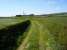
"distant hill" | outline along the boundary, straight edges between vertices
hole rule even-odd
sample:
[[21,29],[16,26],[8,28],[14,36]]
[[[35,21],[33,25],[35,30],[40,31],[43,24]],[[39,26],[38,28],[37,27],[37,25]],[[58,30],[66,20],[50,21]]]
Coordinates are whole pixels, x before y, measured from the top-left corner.
[[63,13],[58,13],[48,14],[49,17],[54,16],[52,17],[56,16],[63,17],[67,17],[67,12],[61,12]]
[[59,12],[61,13],[57,13],[47,14],[36,15],[32,14],[26,15],[16,15],[16,17],[20,17],[25,16],[26,18],[26,16],[30,17],[28,16],[40,17],[67,17],[67,12]]

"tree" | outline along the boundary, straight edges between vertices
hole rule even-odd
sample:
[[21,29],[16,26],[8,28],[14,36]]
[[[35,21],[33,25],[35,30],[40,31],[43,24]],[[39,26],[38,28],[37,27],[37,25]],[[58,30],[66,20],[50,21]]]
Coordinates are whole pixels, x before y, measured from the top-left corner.
[[34,16],[34,14],[29,14],[29,16]]
[[16,17],[22,17],[22,15],[16,15]]

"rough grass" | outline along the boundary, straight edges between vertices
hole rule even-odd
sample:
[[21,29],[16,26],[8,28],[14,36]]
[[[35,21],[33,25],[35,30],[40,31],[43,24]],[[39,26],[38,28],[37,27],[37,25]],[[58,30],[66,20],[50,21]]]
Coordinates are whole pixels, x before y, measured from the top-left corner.
[[18,17],[11,19],[12,18],[6,19],[8,18],[4,19],[0,19],[1,21],[0,22],[0,26],[1,28],[6,27],[6,26],[15,24],[23,21],[27,20],[27,19],[31,21],[31,29],[29,29],[29,32],[26,32],[27,34],[26,38],[22,41],[21,45],[16,49],[19,50],[67,50],[67,17]]
[[7,26],[7,27],[0,30],[0,50],[14,50],[20,45],[22,40],[26,37],[27,33],[24,32],[27,32],[31,24],[32,23],[28,20],[25,21],[20,23],[14,24],[16,25]]

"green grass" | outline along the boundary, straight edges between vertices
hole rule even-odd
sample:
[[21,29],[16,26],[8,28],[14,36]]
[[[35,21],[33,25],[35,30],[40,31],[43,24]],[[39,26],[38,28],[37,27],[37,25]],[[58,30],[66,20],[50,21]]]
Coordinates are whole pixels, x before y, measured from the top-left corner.
[[4,19],[5,18],[1,19],[0,20],[0,29],[10,25],[13,25],[20,22],[24,21],[28,19],[31,21],[31,27],[27,33],[26,31],[27,35],[26,38],[22,41],[21,45],[16,49],[19,50],[63,50],[61,49],[66,50],[67,48],[67,17],[15,17],[17,18],[12,18],[6,19],[8,18]]

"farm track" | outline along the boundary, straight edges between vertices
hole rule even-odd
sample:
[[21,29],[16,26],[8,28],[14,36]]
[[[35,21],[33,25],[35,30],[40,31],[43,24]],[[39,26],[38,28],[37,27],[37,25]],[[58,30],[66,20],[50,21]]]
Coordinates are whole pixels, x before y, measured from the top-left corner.
[[[45,42],[44,42],[44,34],[45,32],[43,32],[43,25],[39,22],[38,21],[31,21],[32,22],[32,25],[30,31],[28,32],[28,34],[26,38],[24,40],[17,50],[46,50],[46,47],[45,47]],[[33,47],[31,49],[29,49],[31,45],[32,42],[34,44]],[[33,31],[35,32],[35,34],[37,34],[37,35],[33,36]],[[37,29],[37,32],[35,32],[36,30],[33,29]],[[34,40],[32,40],[34,38]],[[37,42],[38,44],[36,44]],[[36,46],[36,48],[34,46]],[[39,33],[36,33],[39,32]],[[36,27],[37,27],[37,28]],[[33,36],[33,37],[32,36]],[[34,41],[35,40],[35,41]],[[33,42],[32,41],[33,41]]]
[[21,44],[17,50],[24,50],[24,48],[25,48],[29,38],[30,35],[31,37],[32,28],[30,28],[30,30],[27,36]]
[[38,27],[39,33],[39,50],[45,50],[44,43],[43,31],[43,25],[37,21],[34,21],[34,22],[39,28]]

